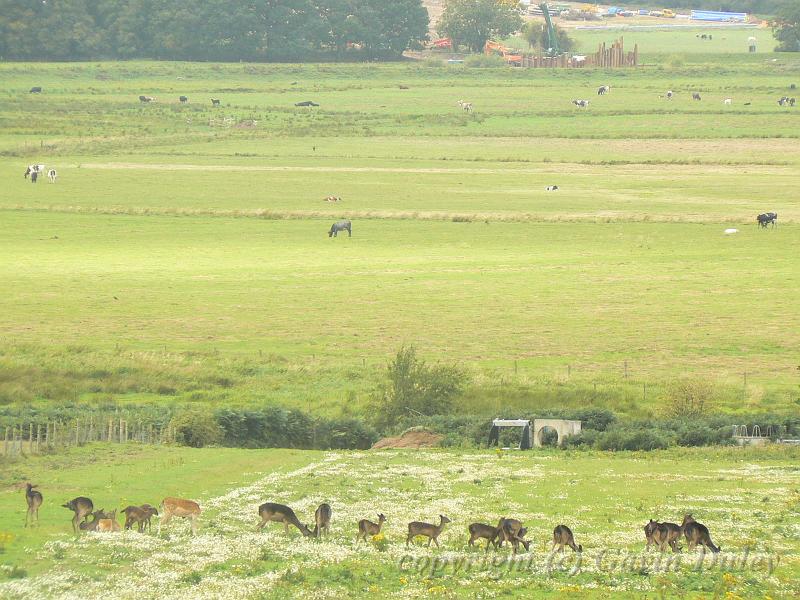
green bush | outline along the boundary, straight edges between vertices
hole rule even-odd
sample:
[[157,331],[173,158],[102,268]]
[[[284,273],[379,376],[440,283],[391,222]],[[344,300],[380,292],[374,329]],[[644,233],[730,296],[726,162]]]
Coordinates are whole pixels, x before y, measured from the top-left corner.
[[483,54],[471,54],[464,61],[464,65],[471,68],[490,68],[505,67],[509,65],[502,57],[494,54],[489,55]]
[[175,434],[176,441],[180,444],[197,448],[219,444],[223,438],[223,431],[212,413],[198,408],[190,408],[175,414],[170,422]]

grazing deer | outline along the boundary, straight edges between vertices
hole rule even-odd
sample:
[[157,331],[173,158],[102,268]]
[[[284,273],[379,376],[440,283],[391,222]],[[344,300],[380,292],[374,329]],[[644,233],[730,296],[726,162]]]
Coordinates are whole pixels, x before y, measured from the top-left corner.
[[85,521],[79,524],[79,529],[82,531],[97,531],[100,520],[107,519],[109,515],[105,513],[103,509],[100,509],[89,514],[93,517],[91,521]]
[[676,524],[669,522],[663,522],[657,524],[653,532],[653,541],[662,553],[668,545],[674,553],[681,551],[676,542],[680,539],[682,528]]
[[86,520],[93,510],[94,508],[92,501],[86,497],[78,497],[61,506],[73,511],[75,514],[72,520],[73,529],[76,534],[79,532],[79,523]]
[[121,525],[117,522],[116,517],[117,510],[116,509],[97,521],[96,532],[117,532],[121,531]]
[[332,513],[330,505],[326,503],[324,503],[319,506],[315,512],[315,520],[314,537],[319,538],[323,532],[328,535]]
[[146,525],[149,532],[152,533],[151,520],[153,516],[158,516],[159,514],[157,509],[151,505],[145,503],[139,507],[149,513],[143,525],[143,530]]
[[497,549],[497,540],[500,530],[500,524],[497,527],[480,523],[473,523],[469,525],[468,530],[470,534],[470,538],[468,542],[468,546],[474,546],[474,542],[479,539],[483,538],[487,540],[485,551],[488,552],[490,545]]
[[36,489],[39,486],[27,483],[25,496],[26,496],[27,507],[25,527],[28,527],[29,517],[31,522],[35,519],[38,526],[39,518],[38,512],[43,500],[42,494]]
[[160,506],[164,518],[160,519],[157,531],[160,535],[161,526],[167,524],[173,517],[188,518],[190,521],[192,533],[196,535],[197,527],[197,521],[201,513],[201,508],[196,502],[189,500],[172,497],[166,497],[162,502]]
[[681,528],[687,540],[689,552],[691,551],[699,544],[708,548],[714,553],[720,552],[720,547],[713,545],[708,528],[704,525],[694,520],[690,513],[684,516]]
[[126,516],[124,528],[127,530],[131,529],[134,524],[136,524],[140,533],[144,532],[145,526],[150,526],[150,520],[153,515],[158,515],[158,510],[148,504],[140,506],[128,506],[122,511]]
[[368,535],[372,537],[380,533],[383,524],[386,520],[385,516],[382,513],[378,515],[378,524],[365,519],[360,520],[358,524],[359,533],[356,540],[357,542],[362,538],[365,542]]
[[513,547],[514,555],[518,550],[518,546],[521,542],[527,552],[529,549],[529,542],[523,539],[527,531],[520,520],[501,518],[497,526],[499,542],[496,547],[500,547],[506,541],[510,542]]
[[439,547],[438,541],[438,537],[443,530],[446,524],[452,521],[444,515],[440,515],[440,524],[437,526],[432,524],[421,522],[412,522],[408,524],[408,535],[406,543],[406,548],[415,536],[424,536],[430,538],[426,547],[430,547],[431,541],[435,542],[437,547]]
[[653,538],[654,530],[658,527],[659,523],[651,519],[644,527],[644,532],[647,542],[646,550],[649,550],[651,546],[655,543]]
[[574,541],[574,537],[570,528],[564,525],[559,525],[555,527],[553,534],[553,547],[550,552],[555,552],[556,545],[559,547],[558,551],[563,552],[565,546],[568,546],[576,552],[582,552],[582,545],[576,545]]
[[315,535],[308,526],[300,522],[293,510],[288,506],[280,504],[267,502],[261,505],[258,510],[259,515],[262,520],[257,529],[262,530],[268,521],[283,523],[285,528],[285,533],[289,533],[289,524],[293,525],[306,537],[310,537]]

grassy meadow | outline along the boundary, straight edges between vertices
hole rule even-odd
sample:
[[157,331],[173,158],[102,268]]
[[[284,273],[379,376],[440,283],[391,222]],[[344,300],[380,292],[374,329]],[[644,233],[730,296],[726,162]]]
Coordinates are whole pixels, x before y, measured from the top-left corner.
[[[800,573],[797,518],[800,505],[797,449],[686,449],[646,453],[402,451],[341,452],[117,447],[93,446],[59,456],[33,458],[0,474],[0,527],[6,538],[0,581],[0,597],[12,599],[49,597],[114,598],[342,598],[404,598],[579,597],[796,598]],[[85,534],[77,539],[71,534],[70,513],[58,505],[82,493],[107,510],[143,502],[157,503],[164,495],[177,494],[197,499],[204,510],[198,535],[193,538],[186,523],[174,521],[157,533]],[[646,548],[642,527],[652,517],[679,521],[687,510],[707,526],[722,553],[714,558],[686,550],[667,559]],[[324,540],[305,539],[293,528],[288,536],[274,523],[257,533],[257,507],[266,500],[290,504],[303,522],[311,522],[316,505],[327,501],[333,508],[332,530]],[[482,541],[469,548],[467,526],[473,522],[495,523],[500,516],[513,516],[529,526],[530,551],[518,554],[515,563],[507,546],[485,556]],[[441,548],[426,549],[421,539],[405,549],[406,525],[410,520],[437,521],[440,513],[452,520],[440,537]],[[24,491],[9,487],[21,478],[41,483],[45,501],[39,527],[24,528]],[[565,556],[550,556],[553,526],[566,522],[583,548],[580,563],[570,549]],[[357,521],[382,512],[388,517],[380,538],[356,544]]]

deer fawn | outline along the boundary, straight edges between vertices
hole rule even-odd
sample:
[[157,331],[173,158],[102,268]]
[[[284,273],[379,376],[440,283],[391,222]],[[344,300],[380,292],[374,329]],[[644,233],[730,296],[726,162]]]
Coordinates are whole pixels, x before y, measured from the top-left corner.
[[96,518],[96,532],[117,532],[121,531],[121,525],[117,522],[116,517],[117,510],[116,509],[105,515],[105,517],[98,520]]
[[43,502],[43,497],[41,493],[35,489],[39,486],[28,483],[26,485],[26,497],[27,507],[25,527],[28,527],[29,518],[32,523],[35,517],[37,526],[39,522],[39,516],[38,514],[39,508]]
[[387,520],[383,514],[378,514],[378,524],[365,519],[360,520],[358,524],[359,533],[356,540],[357,542],[362,538],[365,542],[368,535],[372,537],[380,533],[383,523]]
[[564,525],[559,525],[555,527],[553,535],[553,547],[550,552],[555,552],[556,545],[559,547],[559,552],[563,552],[565,546],[568,546],[576,552],[582,552],[582,545],[576,545],[574,541],[574,537],[570,528]]
[[323,532],[327,535],[329,533],[329,529],[332,513],[330,505],[326,503],[324,503],[319,506],[315,512],[315,520],[314,537],[319,538]]
[[268,521],[283,523],[287,534],[289,531],[289,524],[293,525],[307,538],[315,535],[305,524],[301,523],[291,508],[285,505],[267,502],[261,505],[258,510],[259,515],[262,520],[257,529],[262,530]]
[[109,518],[109,514],[105,513],[103,509],[89,513],[92,517],[92,521],[84,521],[79,524],[79,529],[82,531],[97,531],[100,521]]
[[720,553],[720,548],[714,545],[711,539],[708,528],[704,525],[694,520],[690,513],[684,516],[681,528],[687,540],[689,551],[693,550],[695,546],[699,544],[710,549],[714,553]]
[[136,524],[140,533],[143,533],[146,526],[150,527],[150,520],[153,515],[159,515],[158,510],[148,504],[145,504],[141,506],[127,506],[122,512],[126,515],[125,526],[125,530],[131,529],[134,524]]
[[422,522],[412,522],[408,524],[408,535],[406,543],[406,548],[415,536],[424,536],[430,538],[426,547],[430,547],[431,541],[435,542],[437,547],[439,547],[438,541],[438,537],[443,530],[446,524],[452,521],[445,516],[440,514],[440,523],[438,526]]
[[468,542],[468,546],[474,546],[474,542],[478,539],[485,538],[487,542],[485,551],[488,552],[490,545],[497,549],[497,540],[500,530],[500,525],[497,527],[480,523],[473,523],[469,525],[468,530],[470,534],[470,538]]
[[91,514],[94,508],[91,499],[84,497],[78,497],[61,506],[68,509],[72,510],[75,514],[72,520],[73,529],[76,534],[79,532],[79,524],[82,520],[85,522],[89,514]]
[[669,546],[675,554],[680,551],[677,543],[680,538],[682,528],[676,524],[668,522],[657,523],[652,535],[653,541],[662,553]]
[[166,525],[173,517],[188,518],[190,521],[192,533],[196,535],[197,527],[197,521],[201,513],[201,508],[196,502],[189,500],[171,497],[167,497],[162,501],[161,506],[163,517],[159,522],[157,532],[160,533],[161,525]]

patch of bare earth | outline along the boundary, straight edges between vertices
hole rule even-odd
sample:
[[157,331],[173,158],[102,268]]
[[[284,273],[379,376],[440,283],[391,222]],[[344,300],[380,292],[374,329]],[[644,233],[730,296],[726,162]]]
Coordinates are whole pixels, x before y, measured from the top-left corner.
[[400,436],[384,438],[375,443],[372,447],[373,450],[377,449],[396,448],[428,448],[437,447],[441,442],[444,436],[432,432],[424,431],[407,431]]

